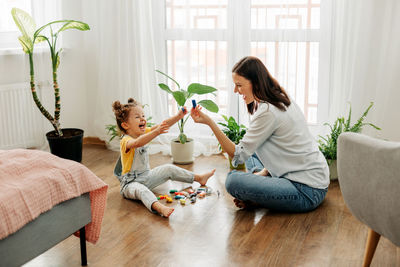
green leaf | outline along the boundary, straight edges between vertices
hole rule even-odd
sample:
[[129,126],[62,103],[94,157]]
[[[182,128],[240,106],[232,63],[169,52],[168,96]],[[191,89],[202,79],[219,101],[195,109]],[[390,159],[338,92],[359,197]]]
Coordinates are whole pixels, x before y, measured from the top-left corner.
[[186,101],[185,94],[183,92],[179,91],[175,91],[173,92],[172,93],[174,98],[178,104],[180,106],[184,106],[184,105]]
[[28,38],[30,37],[25,36],[21,36],[19,37],[18,38],[18,39],[22,47],[24,52],[28,54],[32,53],[33,51],[33,45],[30,39]]
[[181,144],[185,144],[187,141],[187,136],[184,134],[182,132],[179,136],[179,140]]
[[178,87],[179,90],[180,88],[180,86],[177,81],[173,79],[173,78],[162,72],[158,70],[155,71],[165,76],[173,81]]
[[22,10],[17,8],[13,8],[11,11],[12,16],[15,23],[26,40],[30,39],[30,42],[33,43],[33,39],[36,26],[36,24],[33,18],[26,12]]
[[172,94],[173,93],[171,89],[170,90],[169,86],[163,83],[161,83],[157,85],[160,87],[160,88],[168,93]]
[[70,20],[61,27],[57,32],[57,35],[60,32],[64,31],[68,29],[75,29],[83,31],[90,30],[90,29],[89,25],[85,23],[80,21]]
[[208,110],[212,112],[217,113],[219,110],[218,106],[212,101],[210,100],[202,100],[197,103],[202,106]]
[[40,35],[36,37],[35,42],[35,43],[39,43],[47,40],[47,37],[43,36],[44,35]]
[[225,115],[221,115],[224,119],[224,120],[228,122],[228,117]]
[[199,83],[193,83],[191,84],[190,84],[187,91],[190,93],[197,94],[201,95],[202,94],[212,93],[216,91],[217,91],[217,89],[213,87],[205,85],[203,85]]

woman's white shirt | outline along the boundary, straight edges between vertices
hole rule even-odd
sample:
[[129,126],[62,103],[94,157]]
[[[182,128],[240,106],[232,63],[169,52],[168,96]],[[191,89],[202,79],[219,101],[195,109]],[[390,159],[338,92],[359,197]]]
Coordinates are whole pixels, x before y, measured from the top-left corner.
[[255,153],[272,177],[283,177],[296,182],[302,183],[314,188],[323,189],[327,188],[329,184],[329,169],[323,154],[319,151],[317,143],[310,133],[303,114],[301,110],[296,103],[292,100],[290,105],[286,111],[282,111],[270,104],[266,103],[259,103],[257,111],[253,115],[248,129],[244,137],[235,148],[234,158],[232,160],[233,167],[243,163],[252,155]]

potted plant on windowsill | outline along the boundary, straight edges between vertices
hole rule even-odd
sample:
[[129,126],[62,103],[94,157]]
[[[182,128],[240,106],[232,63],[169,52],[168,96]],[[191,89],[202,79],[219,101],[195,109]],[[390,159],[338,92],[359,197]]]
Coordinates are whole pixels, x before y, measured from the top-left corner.
[[368,107],[354,125],[350,126],[351,120],[351,105],[348,116],[346,121],[344,117],[338,117],[332,126],[327,123],[323,124],[330,127],[331,132],[325,137],[319,136],[321,139],[318,140],[320,150],[323,154],[326,159],[329,166],[331,180],[338,180],[337,167],[337,141],[340,134],[344,132],[351,132],[360,133],[364,125],[368,125],[371,126],[377,130],[381,130],[382,129],[371,123],[365,123],[363,122],[372,106],[374,105],[372,101]]
[[[180,132],[178,137],[171,141],[171,152],[173,159],[173,163],[184,164],[189,164],[193,162],[193,158],[194,142],[192,138],[188,138],[184,132],[184,126],[189,116],[188,114],[186,118],[182,118],[178,123],[178,127]],[[178,109],[186,105],[184,104],[195,95],[202,95],[211,93],[215,95],[216,88],[198,83],[192,83],[188,86],[187,90],[182,89],[177,81],[166,74],[158,70],[155,70],[159,73],[163,75],[169,79],[177,85],[178,90],[172,91],[167,84],[162,83],[158,84],[161,89],[172,95],[175,100],[177,104]],[[219,110],[218,106],[211,100],[202,100],[197,103],[208,110],[212,112],[217,113]]]
[[[232,116],[228,117],[224,115],[222,115],[222,116],[226,122],[226,123],[219,122],[217,123],[225,128],[220,129],[224,132],[224,133],[235,145],[239,144],[240,141],[246,133],[247,129],[247,127],[242,124],[240,126]],[[233,167],[232,163],[231,162],[232,158],[229,157],[229,161],[230,169],[235,169],[240,170],[245,169],[245,164],[240,164],[236,167]],[[220,148],[221,150],[221,145]]]
[[[82,158],[82,149],[83,129],[67,128],[62,129],[60,125],[60,113],[61,109],[60,98],[60,90],[58,82],[57,72],[60,62],[60,53],[62,49],[57,49],[57,40],[61,32],[70,29],[75,29],[83,31],[91,29],[86,23],[73,20],[59,20],[48,23],[36,29],[36,23],[30,15],[21,9],[13,8],[11,12],[13,18],[22,35],[18,39],[25,53],[29,55],[30,73],[30,83],[33,100],[44,117],[48,119],[54,128],[54,130],[45,134],[49,143],[51,153],[63,158],[71,159],[80,162]],[[35,43],[43,42],[44,41],[48,42],[51,57],[53,85],[55,101],[54,116],[52,116],[42,104],[37,95],[36,90],[34,67],[33,56]]]

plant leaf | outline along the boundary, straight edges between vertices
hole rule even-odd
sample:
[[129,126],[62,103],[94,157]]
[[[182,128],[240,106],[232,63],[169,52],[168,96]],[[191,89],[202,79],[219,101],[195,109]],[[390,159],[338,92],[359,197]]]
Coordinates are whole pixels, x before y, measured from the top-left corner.
[[202,100],[197,103],[202,106],[208,110],[212,112],[217,113],[219,110],[218,106],[212,101],[210,100]]
[[158,84],[158,86],[163,90],[170,94],[171,94],[173,93],[171,89],[170,90],[169,86],[163,83]]
[[205,85],[203,85],[199,83],[194,83],[190,84],[187,90],[189,93],[200,94],[198,95],[210,93],[217,91],[217,89],[213,87]]
[[47,37],[43,36],[44,35],[40,35],[36,37],[35,42],[35,43],[39,43],[47,40]]
[[12,8],[11,12],[13,19],[23,36],[30,39],[31,43],[33,42],[33,38],[36,26],[36,24],[33,18],[26,12],[20,9],[16,8]]
[[29,38],[29,37],[23,35],[23,36],[18,37],[18,39],[22,47],[24,52],[28,54],[32,53],[33,51],[32,52],[33,48],[33,45],[30,39]]
[[179,90],[180,88],[180,86],[178,82],[171,77],[164,73],[158,70],[155,71],[165,76],[173,81],[178,87]]
[[184,105],[186,101],[185,94],[183,92],[179,91],[176,91],[172,92],[172,94],[174,98],[178,104],[180,106],[184,106]]
[[85,23],[80,21],[70,20],[61,27],[57,32],[57,35],[60,32],[64,31],[68,29],[75,29],[83,31],[90,30],[90,29],[89,25]]

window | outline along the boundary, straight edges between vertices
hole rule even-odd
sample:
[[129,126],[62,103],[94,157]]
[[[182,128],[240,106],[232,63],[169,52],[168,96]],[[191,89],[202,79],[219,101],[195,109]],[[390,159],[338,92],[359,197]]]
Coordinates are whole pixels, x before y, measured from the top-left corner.
[[[228,114],[232,105],[228,103],[233,89],[230,73],[233,64],[245,55],[252,55],[261,59],[273,75],[302,109],[308,123],[314,125],[326,120],[327,114],[328,79],[330,22],[330,0],[218,0],[165,0],[165,18],[164,39],[166,43],[167,72],[177,79],[182,84],[187,85],[191,82],[198,82],[212,85],[219,89],[215,100],[220,108],[220,114]],[[176,112],[176,106],[171,96],[169,104],[171,112]],[[237,109],[238,116],[242,112]]]
[[[61,13],[59,9],[60,5],[59,0],[46,1],[20,0],[0,0],[0,49],[8,50],[9,49],[21,49],[21,46],[18,40],[18,38],[21,34],[14,21],[11,14],[11,10],[15,7],[23,10],[30,14],[34,19],[36,23],[37,28],[45,24],[50,21],[56,20],[60,18],[59,14]],[[37,46],[45,46],[45,42],[34,45]]]
[[31,0],[2,0],[0,3],[0,48],[15,48],[20,47],[17,37],[21,35],[12,17],[11,13],[11,9],[15,7],[19,8],[26,11],[26,12],[31,13],[32,10],[31,5]]

